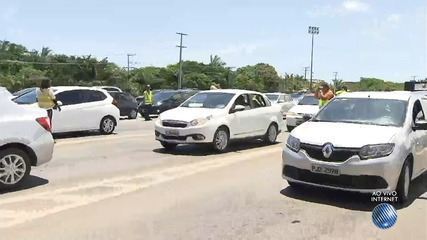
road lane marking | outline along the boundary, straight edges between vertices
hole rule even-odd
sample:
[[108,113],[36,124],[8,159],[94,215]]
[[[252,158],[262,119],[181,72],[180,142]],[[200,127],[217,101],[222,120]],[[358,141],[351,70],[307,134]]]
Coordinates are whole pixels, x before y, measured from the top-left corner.
[[153,137],[154,139],[154,134],[135,134],[131,135],[126,135],[120,136],[114,135],[94,137],[87,138],[74,140],[58,140],[58,142],[54,145],[56,146],[60,146],[78,144],[95,142],[102,141],[115,140],[119,140],[131,138],[146,137]]
[[[7,228],[30,221],[31,221],[74,208],[80,207],[111,198],[120,196],[134,192],[163,183],[179,179],[196,174],[224,167],[241,162],[257,159],[262,156],[282,151],[280,146],[264,149],[260,149],[245,155],[235,154],[228,155],[224,157],[219,156],[215,157],[211,160],[182,165],[154,171],[140,173],[130,176],[122,176],[96,181],[92,181],[72,186],[64,187],[56,189],[43,189],[42,191],[31,193],[25,196],[16,196],[4,199],[0,199],[0,211],[1,221],[0,228]],[[48,205],[54,200],[53,206],[39,210],[35,209],[26,210],[22,208],[32,207],[31,201],[46,201]],[[16,204],[24,206],[17,209]]]

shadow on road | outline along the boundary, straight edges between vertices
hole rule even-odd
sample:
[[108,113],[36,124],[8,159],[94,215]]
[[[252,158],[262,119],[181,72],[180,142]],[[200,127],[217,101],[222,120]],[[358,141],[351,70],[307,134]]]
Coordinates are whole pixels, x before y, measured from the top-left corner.
[[[283,195],[291,198],[309,202],[329,205],[350,210],[365,211],[372,211],[375,206],[379,204],[378,202],[371,202],[371,194],[365,194],[319,188],[305,186],[297,189],[296,189],[289,186],[279,192]],[[412,182],[411,186],[409,199],[407,203],[403,205],[393,204],[398,209],[402,209],[408,207],[417,199],[427,201],[427,197],[421,196],[427,192],[427,172]]]
[[44,185],[49,183],[50,182],[46,179],[35,176],[30,175],[21,185],[15,188],[7,189],[0,189],[0,195],[4,194],[9,193],[20,191],[28,189],[33,188]]
[[[210,144],[195,144],[193,145],[178,145],[175,150],[167,150],[163,148],[154,149],[153,152],[164,154],[180,155],[193,156],[204,156],[222,154],[217,152],[212,148]],[[272,145],[267,145],[263,142],[259,140],[252,140],[254,141],[232,142],[227,152],[240,152],[244,150],[255,148],[260,148]],[[279,142],[273,144],[276,145],[281,143]]]
[[[98,136],[103,136],[103,134],[98,131],[86,131],[84,132],[77,132],[61,133],[57,133],[53,134],[54,139],[60,139],[77,138],[89,137]],[[114,133],[110,135],[114,135],[118,133]]]

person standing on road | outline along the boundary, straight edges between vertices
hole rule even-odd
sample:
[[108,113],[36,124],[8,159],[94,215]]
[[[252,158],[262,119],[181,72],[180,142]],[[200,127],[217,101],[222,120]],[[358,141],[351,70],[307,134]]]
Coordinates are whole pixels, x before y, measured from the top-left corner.
[[149,115],[150,115],[151,108],[154,100],[153,94],[150,85],[146,85],[145,89],[143,93],[144,99],[144,104],[143,109],[144,107],[144,113],[143,115],[145,119],[145,121],[150,121],[151,119]]
[[41,82],[40,87],[36,89],[36,96],[38,104],[39,107],[46,110],[48,116],[50,120],[50,124],[52,127],[53,109],[57,109],[60,110],[60,108],[57,101],[55,96],[51,88],[51,80],[49,79],[43,79]]
[[321,108],[327,104],[331,100],[336,96],[334,94],[327,83],[322,83],[321,85],[321,89],[318,90],[315,95],[319,100],[319,104],[320,108]]

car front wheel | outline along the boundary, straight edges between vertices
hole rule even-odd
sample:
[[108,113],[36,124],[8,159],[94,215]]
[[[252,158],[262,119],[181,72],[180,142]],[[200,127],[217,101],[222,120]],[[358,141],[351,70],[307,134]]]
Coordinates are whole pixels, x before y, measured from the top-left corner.
[[397,191],[398,199],[399,203],[403,204],[408,200],[410,187],[411,178],[410,161],[406,160],[402,168],[401,174],[400,174],[398,183],[396,191]]
[[215,133],[213,141],[213,149],[219,152],[224,152],[227,150],[229,143],[229,134],[226,128],[224,127],[220,127]]
[[113,117],[107,116],[102,119],[100,125],[100,132],[103,134],[112,134],[114,132],[116,124],[115,123],[115,119],[114,121]]
[[31,168],[30,160],[28,154],[24,151],[20,149],[14,148],[2,150],[0,152],[0,188],[6,189],[15,186],[17,186],[23,182],[28,176],[30,172]]

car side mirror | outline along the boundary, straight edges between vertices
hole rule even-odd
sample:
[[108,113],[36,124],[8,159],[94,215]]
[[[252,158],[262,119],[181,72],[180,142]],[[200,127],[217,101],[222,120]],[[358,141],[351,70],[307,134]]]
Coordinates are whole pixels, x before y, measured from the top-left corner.
[[63,106],[63,103],[61,101],[57,101],[58,106]]
[[414,131],[421,130],[427,130],[427,121],[425,120],[419,120],[415,122],[415,126],[413,128]]
[[241,105],[237,105],[232,109],[231,113],[233,113],[243,111],[246,109],[245,106]]

